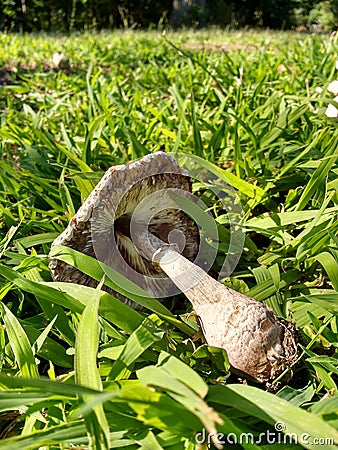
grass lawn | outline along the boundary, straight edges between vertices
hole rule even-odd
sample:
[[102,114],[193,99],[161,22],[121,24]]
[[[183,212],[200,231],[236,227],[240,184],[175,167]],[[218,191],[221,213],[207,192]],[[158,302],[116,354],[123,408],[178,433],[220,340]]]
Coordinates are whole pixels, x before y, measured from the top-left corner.
[[[224,32],[212,29],[177,33],[141,32],[88,33],[65,36],[0,34],[0,314],[0,449],[66,448],[199,449],[216,446],[215,433],[226,448],[261,449],[338,448],[338,427],[338,199],[337,190],[338,122],[324,114],[335,95],[328,90],[329,83],[338,78],[338,36],[263,32]],[[235,188],[242,207],[241,227],[246,237],[237,267],[222,282],[272,307],[279,317],[293,321],[299,333],[300,359],[288,384],[274,392],[230,373],[225,352],[205,346],[202,338],[191,340],[198,328],[189,304],[180,294],[162,303],[148,297],[149,311],[136,312],[102,291],[82,286],[52,282],[47,260],[52,241],[58,236],[109,166],[127,163],[148,153],[162,150],[197,156],[218,170],[218,177]],[[222,270],[229,247],[229,223],[225,209],[212,189],[220,180],[205,182],[195,176],[193,188],[215,220],[218,237],[215,259],[210,272],[216,278]],[[99,281],[103,272],[96,260],[67,251],[61,256],[83,270],[90,270]]]

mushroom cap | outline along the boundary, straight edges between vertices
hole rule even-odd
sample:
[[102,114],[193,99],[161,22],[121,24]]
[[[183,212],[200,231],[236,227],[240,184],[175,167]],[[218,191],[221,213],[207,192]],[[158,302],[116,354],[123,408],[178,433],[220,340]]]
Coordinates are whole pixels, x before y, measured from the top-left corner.
[[[93,257],[115,269],[142,287],[149,293],[158,297],[159,289],[165,292],[159,297],[165,297],[170,290],[171,282],[157,264],[140,255],[130,236],[130,228],[137,231],[137,224],[141,224],[166,243],[171,231],[178,230],[184,234],[184,246],[182,254],[191,261],[197,257],[199,246],[199,230],[192,220],[181,210],[176,205],[170,196],[171,191],[191,195],[191,180],[188,172],[182,169],[172,157],[162,151],[145,156],[130,164],[113,166],[109,168],[100,181],[71,220],[68,226],[53,242],[52,246],[59,245],[66,246]],[[51,257],[49,266],[53,280],[76,283],[96,287],[98,282],[69,264]],[[109,288],[104,288],[118,298],[136,308],[139,308],[135,303]]]

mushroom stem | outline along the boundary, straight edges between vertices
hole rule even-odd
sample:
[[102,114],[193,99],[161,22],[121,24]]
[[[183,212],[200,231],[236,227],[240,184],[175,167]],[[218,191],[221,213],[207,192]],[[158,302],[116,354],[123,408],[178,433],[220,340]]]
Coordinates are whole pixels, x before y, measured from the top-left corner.
[[198,298],[205,298],[204,302],[209,300],[205,297],[209,289],[211,291],[220,285],[217,281],[210,277],[203,269],[191,262],[177,251],[179,246],[174,242],[167,244],[139,225],[132,234],[133,241],[141,255],[149,259],[158,264],[161,268],[179,289],[186,295],[193,305],[199,302]]
[[159,264],[161,268],[174,283],[187,297],[191,302],[195,308],[204,303],[212,303],[216,300],[214,295],[215,291],[225,287],[207,274],[204,270],[187,259],[175,250],[175,245],[170,244],[167,246],[165,245],[155,252],[152,259]]
[[285,324],[277,318],[272,309],[254,299],[237,292],[216,281],[196,265],[176,251],[177,247],[176,243],[166,244],[150,233],[145,231],[133,235],[133,240],[137,247],[146,257],[151,258],[153,262],[157,263],[178,288],[185,294],[192,304],[200,322],[204,336],[208,345],[223,348],[227,351],[229,361],[233,368],[248,375],[258,381],[269,384],[286,370],[297,358],[298,354],[294,327],[291,323]]

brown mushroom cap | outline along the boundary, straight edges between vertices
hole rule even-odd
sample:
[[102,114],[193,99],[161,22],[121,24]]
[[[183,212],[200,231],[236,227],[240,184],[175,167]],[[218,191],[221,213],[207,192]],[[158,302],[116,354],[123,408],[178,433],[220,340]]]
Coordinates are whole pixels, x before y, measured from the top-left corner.
[[[120,165],[109,168],[95,188],[71,220],[67,228],[55,240],[51,246],[60,245],[67,246],[97,259],[130,278],[130,271],[135,282],[145,288],[157,279],[163,287],[163,279],[169,280],[157,264],[139,254],[130,237],[130,220],[143,222],[154,235],[167,243],[169,233],[173,230],[180,230],[184,235],[185,244],[182,253],[188,260],[194,260],[198,253],[199,229],[188,216],[171,202],[168,193],[172,190],[191,192],[190,174],[181,168],[172,157],[163,152],[159,152],[148,155],[128,165]],[[96,287],[98,282],[65,262],[52,258],[49,265],[53,280],[71,282]],[[105,289],[125,302],[137,308],[133,302],[108,288]],[[156,289],[150,287],[147,292],[156,293]]]

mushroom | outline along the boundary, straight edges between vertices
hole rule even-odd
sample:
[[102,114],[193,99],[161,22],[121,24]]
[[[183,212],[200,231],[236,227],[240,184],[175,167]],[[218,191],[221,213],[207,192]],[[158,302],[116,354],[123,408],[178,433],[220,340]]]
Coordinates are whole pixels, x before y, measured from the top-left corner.
[[[195,260],[199,249],[199,230],[192,220],[169,199],[168,193],[172,190],[191,193],[191,180],[188,172],[182,169],[173,158],[162,151],[154,154],[150,154],[135,162],[125,165],[119,165],[109,168],[98,184],[73,217],[67,227],[53,242],[51,246],[60,245],[69,247],[93,257],[115,269],[147,290],[150,294],[158,292],[161,284],[166,284],[167,277],[157,265],[139,255],[130,238],[130,225],[131,217],[137,207],[140,220],[148,225],[149,230],[165,242],[172,230],[180,230],[186,238],[182,254],[190,260]],[[49,266],[54,281],[64,281],[96,287],[98,282],[69,264],[52,257]],[[106,290],[136,309],[143,309],[139,305],[115,291],[105,287]],[[143,202],[150,198],[151,202]]]
[[[145,157],[130,165],[113,167],[109,170],[64,231],[53,244],[70,246],[112,264],[117,263],[114,248],[118,248],[127,262],[127,266],[142,272],[148,283],[152,280],[158,281],[151,289],[170,280],[190,300],[201,325],[202,331],[208,345],[225,349],[230,363],[234,370],[268,386],[298,359],[295,325],[278,319],[271,308],[229,288],[215,280],[196,264],[199,242],[199,229],[184,212],[174,208],[167,193],[173,188],[187,194],[191,187],[188,173],[181,169],[170,155],[159,152]],[[98,283],[59,260],[51,260],[52,277],[56,280],[77,282],[93,286]],[[290,370],[284,380],[291,376]],[[147,198],[145,205],[141,203]]]

